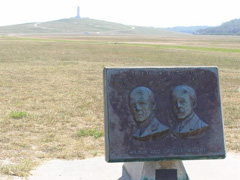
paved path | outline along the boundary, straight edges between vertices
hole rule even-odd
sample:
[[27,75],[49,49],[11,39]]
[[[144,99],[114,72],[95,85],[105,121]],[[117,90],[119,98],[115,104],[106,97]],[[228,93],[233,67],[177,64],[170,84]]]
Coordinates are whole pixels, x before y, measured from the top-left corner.
[[54,28],[50,28],[42,26],[38,26],[43,23],[45,22],[38,22],[34,24],[34,27],[37,28],[48,30],[52,30],[56,31],[65,32],[64,30]]
[[[103,157],[97,157],[92,159],[82,160],[75,160],[71,161],[63,160],[53,160],[46,163],[39,167],[35,170],[31,172],[33,174],[29,178],[29,180],[117,180],[121,177],[122,171],[122,167],[123,163],[106,163]],[[187,172],[191,180],[236,180],[240,179],[240,154],[229,153],[226,159],[222,160],[203,160],[187,161],[183,161]]]

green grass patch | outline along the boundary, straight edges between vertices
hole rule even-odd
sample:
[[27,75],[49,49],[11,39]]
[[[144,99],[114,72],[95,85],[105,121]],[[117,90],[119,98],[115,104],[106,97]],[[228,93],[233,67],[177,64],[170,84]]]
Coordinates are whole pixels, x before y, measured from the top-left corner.
[[221,48],[204,47],[185,46],[181,46],[167,45],[163,45],[155,44],[157,45],[151,44],[143,44],[127,43],[118,43],[120,44],[127,45],[131,45],[145,47],[152,47],[161,48],[178,49],[188,50],[205,51],[216,52],[233,53],[240,53],[240,49]]
[[210,47],[206,47],[188,46],[171,45],[153,44],[148,44],[140,43],[142,44],[136,43],[120,43],[104,41],[100,41],[92,40],[94,41],[88,40],[89,41],[83,40],[79,40],[61,39],[52,39],[34,38],[29,38],[15,37],[11,37],[7,39],[10,40],[18,40],[27,41],[46,42],[67,42],[74,43],[93,44],[99,44],[118,45],[132,46],[149,47],[158,48],[177,49],[189,50],[200,51],[214,52],[233,53],[240,53],[240,49],[224,48]]
[[81,137],[88,136],[92,136],[97,139],[98,138],[103,136],[104,134],[104,132],[97,129],[81,129],[83,130],[78,130],[77,133],[78,136]]
[[27,116],[29,114],[26,112],[17,112],[15,111],[10,113],[10,117],[14,119],[21,119]]

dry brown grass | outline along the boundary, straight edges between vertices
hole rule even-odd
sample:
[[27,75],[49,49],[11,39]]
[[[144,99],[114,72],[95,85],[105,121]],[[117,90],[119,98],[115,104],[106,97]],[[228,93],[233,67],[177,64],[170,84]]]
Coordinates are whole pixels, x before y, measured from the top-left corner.
[[[227,151],[240,151],[239,135],[240,131],[240,64],[239,53],[179,49],[171,47],[154,47],[119,44],[117,42],[137,42],[141,44],[158,43],[173,43],[177,45],[211,47],[239,48],[240,38],[203,36],[190,37],[168,38],[164,37],[160,38],[117,37],[113,38],[95,37],[84,38],[78,37],[69,41],[58,41],[56,37],[40,41],[35,39],[29,40],[10,39],[5,37],[0,38],[0,131],[0,143],[1,149],[0,160],[6,160],[15,163],[12,168],[7,165],[1,165],[0,173],[11,174],[9,169],[19,176],[26,176],[30,169],[21,166],[33,166],[38,163],[51,158],[71,159],[80,159],[104,155],[104,136],[96,137],[90,133],[86,135],[78,135],[79,130],[103,132],[103,100],[102,71],[104,66],[219,66],[222,97],[222,102],[225,124]],[[18,118],[11,117],[11,112],[23,112],[28,115]],[[11,170],[18,164],[20,168],[15,168],[15,173]],[[26,164],[26,159],[29,159],[31,163]],[[26,170],[18,171],[22,168]]]

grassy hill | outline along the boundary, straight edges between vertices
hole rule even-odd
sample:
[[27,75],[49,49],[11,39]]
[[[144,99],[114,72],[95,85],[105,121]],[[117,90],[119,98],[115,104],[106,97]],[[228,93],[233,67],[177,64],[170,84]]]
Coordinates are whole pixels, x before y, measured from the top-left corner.
[[240,19],[236,19],[226,22],[219,26],[215,27],[208,28],[199,30],[198,33],[198,34],[207,35],[240,35]]
[[164,29],[149,27],[143,27],[124,25],[122,24],[92,19],[79,19],[71,18],[69,19],[63,19],[54,21],[38,23],[31,23],[0,27],[0,34],[62,34],[91,35],[174,35],[179,33],[169,31]]

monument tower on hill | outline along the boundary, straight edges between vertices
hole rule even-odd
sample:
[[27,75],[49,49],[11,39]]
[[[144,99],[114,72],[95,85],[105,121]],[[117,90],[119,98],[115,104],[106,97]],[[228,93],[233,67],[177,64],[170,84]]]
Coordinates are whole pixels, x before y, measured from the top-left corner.
[[80,7],[78,5],[77,10],[77,14],[76,18],[80,19],[81,18],[80,15]]

